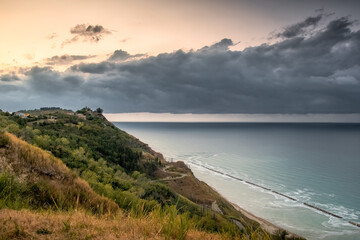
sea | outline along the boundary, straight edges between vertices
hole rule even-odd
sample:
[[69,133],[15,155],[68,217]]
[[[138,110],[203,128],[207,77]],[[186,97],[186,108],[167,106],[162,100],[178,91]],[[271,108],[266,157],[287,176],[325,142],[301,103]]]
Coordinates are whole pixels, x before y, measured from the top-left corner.
[[[348,222],[360,223],[360,124],[288,123],[151,123],[115,122],[116,126],[146,143],[156,151],[161,152],[168,161],[184,161],[191,169],[196,177],[214,188],[227,199],[257,216],[267,220],[272,223],[309,239],[324,239],[328,240],[337,239],[351,240],[360,239],[360,228],[353,225]],[[335,215],[331,215],[318,209],[326,211]],[[315,207],[306,206],[305,203]]]

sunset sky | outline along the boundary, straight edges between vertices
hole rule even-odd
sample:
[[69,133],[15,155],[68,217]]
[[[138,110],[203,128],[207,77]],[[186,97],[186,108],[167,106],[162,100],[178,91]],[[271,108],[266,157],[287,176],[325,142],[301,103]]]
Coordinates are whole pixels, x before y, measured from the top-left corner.
[[0,109],[10,111],[47,106],[57,106],[73,109],[84,107],[102,107],[107,113],[140,112],[201,113],[273,113],[297,114],[312,113],[360,113],[360,1],[308,0],[237,0],[216,1],[212,0],[183,1],[147,0],[124,1],[116,0],[80,0],[74,1],[16,0],[8,1],[0,0]]

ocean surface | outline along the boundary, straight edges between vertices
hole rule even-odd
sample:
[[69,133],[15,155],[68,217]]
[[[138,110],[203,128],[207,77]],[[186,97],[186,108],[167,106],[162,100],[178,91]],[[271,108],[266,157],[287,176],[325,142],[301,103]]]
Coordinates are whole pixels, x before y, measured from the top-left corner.
[[[360,228],[352,225],[347,221],[360,222],[360,125],[348,124],[296,124],[252,123],[120,123],[114,123],[119,128],[133,135],[157,151],[162,153],[168,160],[183,161],[191,168],[197,178],[204,181],[216,189],[226,198],[254,214],[288,230],[310,239],[360,239]],[[304,202],[312,205],[342,217],[342,219],[329,215],[304,205]],[[297,202],[265,189],[261,186],[288,196],[297,200]],[[245,182],[246,181],[258,184],[261,188]],[[218,171],[222,174],[209,170],[211,169]]]

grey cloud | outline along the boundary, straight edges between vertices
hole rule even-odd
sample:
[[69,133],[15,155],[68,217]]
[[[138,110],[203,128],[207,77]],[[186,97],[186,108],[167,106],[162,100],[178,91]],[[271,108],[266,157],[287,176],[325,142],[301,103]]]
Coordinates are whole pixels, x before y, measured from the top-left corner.
[[14,73],[10,73],[12,74],[5,74],[0,76],[0,81],[5,82],[12,82],[20,80],[20,78]]
[[64,55],[60,56],[54,56],[50,58],[45,59],[45,63],[49,65],[66,65],[72,63],[73,61],[84,60],[86,59],[95,57],[95,55],[90,55],[86,56],[82,55]]
[[[112,112],[126,111],[177,112],[210,113],[228,113],[232,112],[245,113],[316,113],[335,112],[339,113],[360,111],[360,87],[359,76],[355,74],[360,58],[359,32],[351,32],[350,28],[353,22],[346,18],[340,18],[330,22],[324,29],[307,38],[299,37],[287,39],[275,44],[248,48],[243,51],[229,51],[228,47],[233,44],[231,40],[223,40],[217,44],[187,53],[180,50],[176,52],[163,54],[138,61],[115,64],[106,69],[102,68],[104,76],[107,80],[99,81],[95,79],[91,83],[94,89],[106,89],[108,99],[105,104]],[[107,64],[103,62],[99,65],[86,65],[95,69]]]
[[79,87],[85,80],[79,76],[68,74],[60,73],[55,71],[48,67],[37,67],[37,66],[30,69],[30,70],[24,74],[28,77],[26,83],[26,87],[31,90],[35,92],[41,92],[42,94],[54,96],[54,94],[65,94],[71,92],[77,91],[79,90],[73,87]]
[[104,37],[102,36],[107,35],[113,33],[109,30],[100,25],[93,25],[79,24],[74,27],[70,29],[70,33],[74,35],[74,37],[70,39],[68,39],[62,43],[62,46],[75,42],[79,41],[80,40],[92,42],[98,42]]
[[69,30],[71,33],[77,35],[89,37],[93,41],[99,41],[101,37],[100,34],[108,34],[112,33],[110,31],[105,29],[103,26],[99,25],[92,26],[92,25],[79,24]]
[[234,44],[232,40],[230,39],[225,38],[223,39],[219,42],[214,44],[209,48],[211,48],[215,49],[228,50],[229,45],[230,46],[233,46]]
[[70,69],[75,72],[79,72],[97,74],[102,74],[111,70],[115,68],[117,66],[113,63],[107,62],[103,62],[99,63],[93,63],[87,64],[83,63],[76,65],[72,66]]
[[304,20],[304,21],[285,27],[284,31],[277,34],[277,37],[290,38],[298,36],[305,33],[308,27],[316,27],[319,22],[323,17],[323,15],[322,13],[314,17],[309,17]]
[[[27,72],[23,88],[7,92],[0,96],[1,102],[16,91],[25,91],[23,99],[19,98],[19,109],[23,107],[23,102],[34,107],[43,102],[67,108],[78,108],[84,106],[96,107],[100,106],[107,112],[162,112],[185,113],[360,113],[360,31],[350,30],[354,22],[346,18],[340,18],[331,21],[322,29],[307,37],[301,36],[285,39],[274,44],[266,44],[237,51],[228,50],[234,44],[229,38],[198,50],[186,52],[179,50],[175,52],[135,60],[115,62],[111,61],[89,64],[78,64],[63,73],[47,68],[34,68]],[[12,102],[12,107],[17,103]]]
[[108,61],[124,61],[130,59],[141,57],[147,56],[144,54],[138,54],[132,55],[127,52],[120,49],[121,50],[115,50],[113,54],[109,57]]
[[80,86],[83,82],[83,79],[81,77],[77,76],[67,76],[63,78],[63,81],[68,84],[73,86],[76,87]]
[[121,60],[125,60],[129,58],[130,58],[131,55],[125,51],[124,51],[120,49],[121,50],[116,50],[109,58],[108,60],[111,61]]
[[[10,111],[15,111],[21,109],[31,109],[46,105],[54,106],[59,104],[63,107],[70,106],[74,106],[78,100],[84,98],[79,94],[79,90],[84,82],[84,79],[78,76],[74,76],[73,74],[66,74],[55,71],[48,67],[37,67],[37,66],[24,71],[25,78],[21,79],[23,84],[15,84],[11,85],[7,83],[4,84],[0,81],[0,108],[9,110]],[[75,105],[79,107],[81,106]]]
[[214,44],[209,47],[208,46],[204,47],[201,49],[199,50],[201,51],[208,50],[206,51],[213,50],[217,50],[224,51],[229,50],[229,47],[235,45],[231,39],[225,38],[221,40],[221,41]]

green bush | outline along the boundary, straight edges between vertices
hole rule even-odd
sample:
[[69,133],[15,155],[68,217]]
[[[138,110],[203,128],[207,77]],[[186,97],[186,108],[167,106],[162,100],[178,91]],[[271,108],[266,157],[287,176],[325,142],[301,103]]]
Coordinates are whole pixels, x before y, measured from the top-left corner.
[[9,175],[7,172],[3,172],[0,177],[0,208],[9,207],[7,208],[17,209],[26,208],[29,206],[29,202],[27,197],[25,194],[26,190],[26,186],[24,186],[18,183],[13,176]]
[[10,142],[9,137],[4,134],[0,132],[0,148],[3,148],[8,146],[9,142]]

